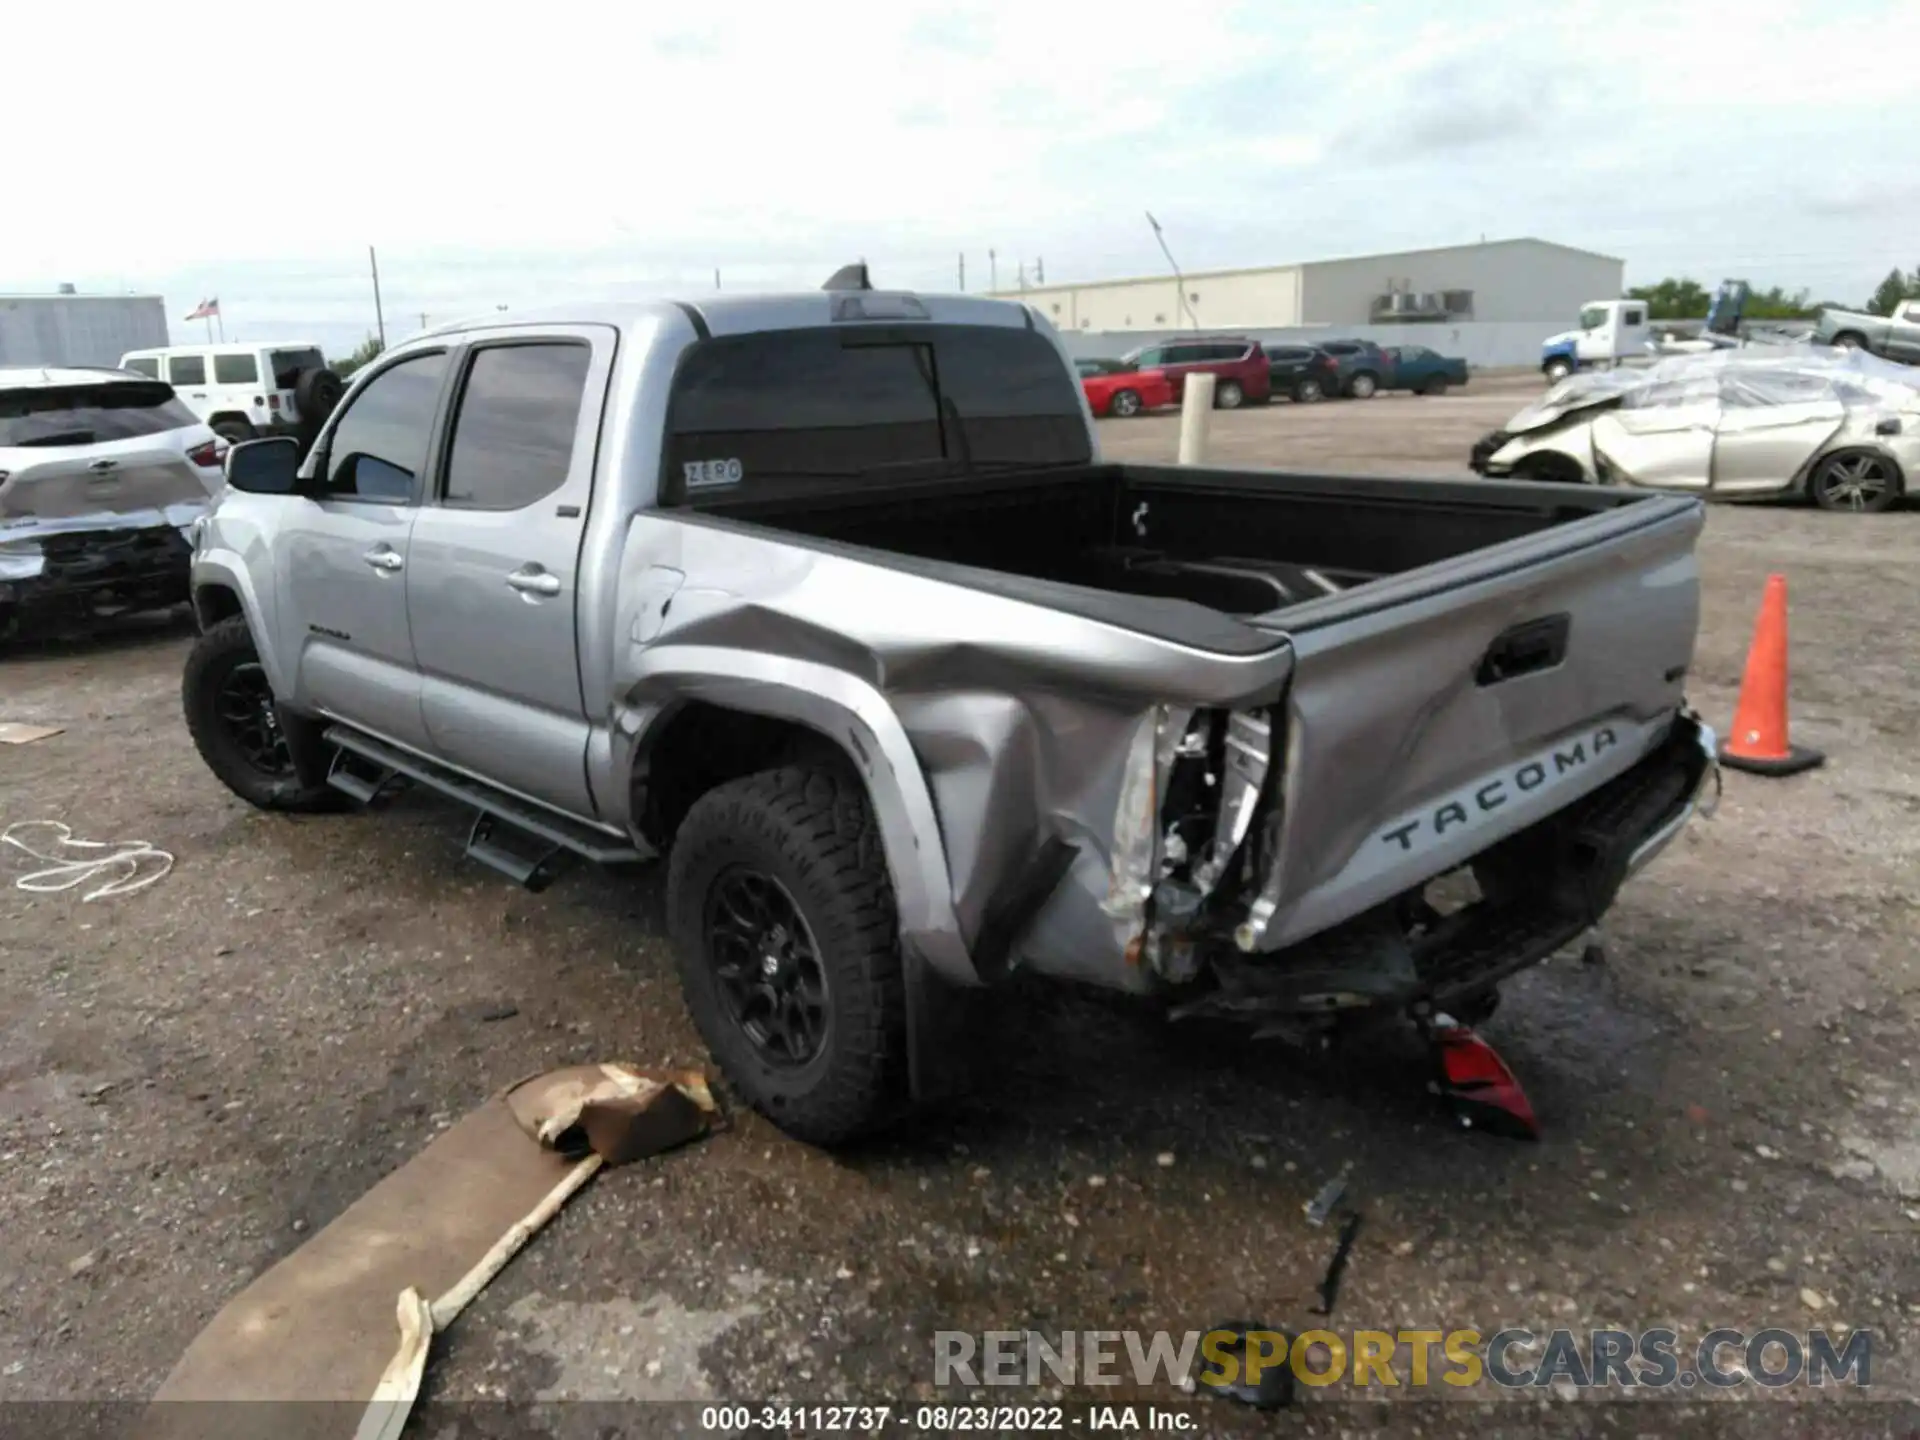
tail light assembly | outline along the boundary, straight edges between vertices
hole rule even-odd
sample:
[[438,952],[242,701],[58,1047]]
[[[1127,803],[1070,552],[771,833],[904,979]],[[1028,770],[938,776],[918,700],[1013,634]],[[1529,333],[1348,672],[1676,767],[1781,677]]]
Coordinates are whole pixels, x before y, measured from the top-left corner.
[[217,468],[223,463],[227,447],[214,438],[188,450],[186,455],[194,464],[203,468]]

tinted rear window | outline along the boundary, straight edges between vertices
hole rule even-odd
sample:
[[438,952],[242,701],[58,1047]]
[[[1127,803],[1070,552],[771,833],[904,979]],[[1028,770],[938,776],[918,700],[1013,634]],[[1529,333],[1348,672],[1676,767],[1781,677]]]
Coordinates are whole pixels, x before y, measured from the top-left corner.
[[259,379],[258,365],[254,356],[245,354],[218,354],[213,357],[214,377],[215,383],[241,385],[257,384]]
[[195,417],[174,395],[168,385],[127,381],[75,387],[52,387],[0,391],[0,446],[48,446],[83,445],[162,433],[198,424]]
[[293,390],[301,370],[323,368],[325,361],[321,351],[315,348],[273,350],[268,357],[273,371],[275,388],[279,390]]
[[159,360],[155,357],[144,357],[140,358],[128,358],[121,368],[155,379],[159,379]]
[[1078,384],[1052,344],[1033,331],[981,327],[905,326],[799,330],[711,340],[690,350],[676,377],[669,420],[666,483],[670,498],[711,489],[722,494],[766,482],[902,478],[1086,461],[1091,458]]

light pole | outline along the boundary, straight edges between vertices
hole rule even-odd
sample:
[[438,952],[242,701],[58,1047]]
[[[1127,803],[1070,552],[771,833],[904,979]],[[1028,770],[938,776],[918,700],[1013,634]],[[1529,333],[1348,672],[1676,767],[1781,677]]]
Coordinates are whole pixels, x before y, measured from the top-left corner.
[[1146,212],[1146,217],[1173,272],[1177,288],[1178,309],[1187,314],[1195,330],[1199,329],[1197,317],[1187,300],[1184,281],[1179,268],[1165,240],[1162,228],[1151,212]]

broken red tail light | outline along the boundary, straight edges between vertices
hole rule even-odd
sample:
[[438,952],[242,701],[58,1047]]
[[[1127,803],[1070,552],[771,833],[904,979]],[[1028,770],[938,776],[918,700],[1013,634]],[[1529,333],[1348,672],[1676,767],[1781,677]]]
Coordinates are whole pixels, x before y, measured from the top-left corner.
[[213,468],[221,465],[225,451],[218,440],[210,440],[188,450],[186,455],[195,464],[204,468]]

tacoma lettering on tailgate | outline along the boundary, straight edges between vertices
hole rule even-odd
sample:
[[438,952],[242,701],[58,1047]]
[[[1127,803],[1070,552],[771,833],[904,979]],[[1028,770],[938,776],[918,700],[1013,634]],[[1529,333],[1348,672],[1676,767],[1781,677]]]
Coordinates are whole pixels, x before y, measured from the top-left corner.
[[1514,794],[1530,794],[1590,765],[1599,756],[1620,742],[1614,727],[1605,724],[1588,733],[1561,742],[1512,769],[1493,775],[1471,788],[1454,793],[1432,807],[1385,830],[1378,837],[1382,843],[1407,853],[1460,827],[1471,826],[1505,805]]

